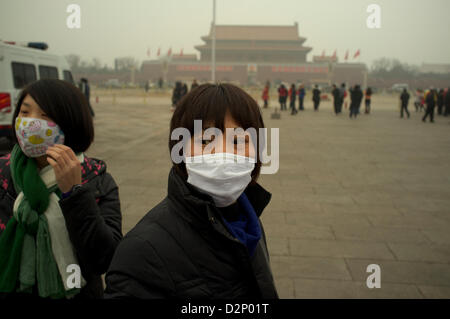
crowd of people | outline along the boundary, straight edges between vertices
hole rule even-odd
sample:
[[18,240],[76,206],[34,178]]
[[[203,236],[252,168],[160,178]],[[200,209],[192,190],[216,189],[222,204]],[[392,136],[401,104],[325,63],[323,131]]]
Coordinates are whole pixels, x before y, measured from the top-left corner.
[[179,81],[178,80],[175,84],[175,86],[172,93],[172,106],[176,106],[176,105],[181,98],[185,96],[188,92],[188,88],[186,83],[183,83]]
[[[437,107],[437,115],[446,117],[450,115],[450,87],[446,89],[436,89],[432,87],[427,90],[417,89],[415,93],[415,99],[414,104],[416,112],[426,111],[421,121],[425,122],[428,117],[430,118],[430,122],[434,122],[434,116],[436,105]],[[406,108],[408,103],[406,101]],[[407,93],[409,97],[409,93],[405,92]]]
[[[290,115],[295,115],[300,111],[304,111],[306,91],[305,86],[301,83],[297,89],[295,84],[291,84],[289,91],[284,84],[280,84],[277,90],[278,94],[278,99],[281,111],[287,110],[287,100],[289,97],[289,107],[291,111]],[[363,98],[365,98],[365,113],[369,115],[371,105],[372,89],[369,87],[363,92],[358,84],[349,88],[348,92],[350,93],[350,117],[356,117],[359,113],[360,108]],[[344,105],[347,109],[347,92],[345,83],[341,83],[340,89],[333,83],[331,94],[333,98],[334,113],[337,115],[341,113]],[[319,107],[322,99],[322,91],[320,90],[318,85],[314,85],[312,92],[312,99],[314,111],[319,111]],[[263,89],[262,98],[264,103],[263,107],[268,108],[270,84],[268,81]],[[296,106],[297,97],[298,99],[298,110]]]
[[[415,97],[414,104],[416,112],[420,112],[424,111],[425,113],[421,120],[425,123],[428,117],[431,123],[435,122],[434,121],[435,109],[437,105],[437,112],[438,116],[444,116],[446,117],[450,115],[450,94],[447,92],[450,92],[450,88],[446,89],[442,89],[438,90],[432,87],[427,90],[417,89],[415,93]],[[408,93],[407,89],[404,89],[400,96],[400,117],[403,118],[405,112],[408,118],[410,118],[410,114],[408,110],[408,106],[410,98],[410,94]]]
[[[336,115],[342,113],[343,107],[347,110],[348,102],[347,97],[349,97],[349,118],[356,118],[360,111],[361,106],[363,99],[365,106],[364,113],[370,115],[373,91],[371,87],[366,88],[363,92],[360,85],[356,84],[346,89],[346,84],[342,83],[338,88],[336,84],[332,85],[331,95],[333,99],[333,110]],[[427,90],[416,89],[414,105],[417,112],[426,111],[422,119],[424,123],[429,116],[430,122],[434,122],[434,112],[437,105],[437,115],[450,116],[450,88],[446,89],[438,89],[431,88]],[[284,84],[280,84],[277,90],[278,94],[278,101],[280,105],[280,111],[287,111],[287,101],[289,97],[289,107],[293,116],[304,109],[304,101],[306,93],[304,85],[300,84],[297,89],[295,84],[291,84],[289,91]],[[400,117],[403,118],[405,113],[409,119],[411,117],[408,108],[410,95],[405,88],[400,95]],[[315,84],[311,92],[314,111],[318,111],[320,103],[322,99],[321,90]],[[269,104],[270,83],[267,82],[262,92],[263,107],[267,108]],[[298,97],[298,111],[296,107],[296,101]]]
[[[177,81],[173,90],[172,95],[172,106],[175,107],[180,100],[189,92],[187,84],[180,81]],[[199,85],[196,80],[197,79],[194,79],[191,85],[190,92],[194,89],[199,86]]]

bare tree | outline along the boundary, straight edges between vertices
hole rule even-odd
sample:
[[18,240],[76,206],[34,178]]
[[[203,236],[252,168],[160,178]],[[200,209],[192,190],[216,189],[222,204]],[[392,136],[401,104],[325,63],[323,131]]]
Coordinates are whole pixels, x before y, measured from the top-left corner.
[[79,55],[73,54],[68,54],[70,55],[66,55],[65,57],[69,65],[72,70],[76,70],[80,67],[80,63],[81,59]]
[[131,57],[121,57],[115,59],[115,69],[118,70],[131,70],[132,68],[137,69],[139,64],[137,60],[135,58]]
[[92,63],[92,68],[95,70],[100,70],[102,68],[102,64],[99,58],[93,58]]

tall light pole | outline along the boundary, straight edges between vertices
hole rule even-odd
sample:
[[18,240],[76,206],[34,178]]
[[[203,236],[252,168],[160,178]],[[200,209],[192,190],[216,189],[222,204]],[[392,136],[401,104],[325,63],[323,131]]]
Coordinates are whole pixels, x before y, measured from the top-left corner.
[[212,63],[212,82],[215,83],[216,81],[215,77],[216,65],[215,49],[216,43],[215,25],[216,11],[216,0],[213,0],[213,12],[212,31],[212,49],[211,53]]

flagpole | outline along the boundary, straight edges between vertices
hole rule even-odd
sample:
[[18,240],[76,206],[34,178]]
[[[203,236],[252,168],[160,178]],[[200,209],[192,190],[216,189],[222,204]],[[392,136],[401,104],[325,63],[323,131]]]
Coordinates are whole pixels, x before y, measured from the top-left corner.
[[211,54],[212,60],[212,82],[214,83],[216,82],[215,78],[216,64],[216,58],[215,53],[216,47],[215,49],[216,43],[215,25],[216,11],[216,0],[213,0],[213,12],[212,31],[212,50]]

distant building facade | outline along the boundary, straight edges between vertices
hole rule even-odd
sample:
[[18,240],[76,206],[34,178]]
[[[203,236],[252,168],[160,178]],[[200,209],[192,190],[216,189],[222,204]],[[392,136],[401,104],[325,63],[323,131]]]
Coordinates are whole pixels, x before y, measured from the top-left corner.
[[[216,26],[216,62],[246,63],[305,63],[307,54],[313,48],[302,46],[306,39],[298,36],[298,24],[292,26],[232,26],[230,25]],[[200,53],[200,62],[211,62],[212,40],[211,31],[209,35],[200,38],[206,43],[195,47]]]
[[420,68],[420,73],[426,73],[445,74],[449,74],[450,72],[450,64],[428,64],[424,63]]
[[[313,49],[304,45],[306,38],[299,36],[298,23],[290,26],[244,26],[216,25],[216,81],[235,82],[242,85],[264,84],[268,80],[276,84],[282,82],[291,83],[318,84],[327,85],[344,82],[364,85],[367,78],[367,69],[364,64],[356,63],[338,63],[337,57],[314,57],[313,62],[307,62],[307,54]],[[152,81],[162,78],[170,82],[174,82],[178,80],[189,82],[194,78],[201,82],[210,81],[211,74],[212,29],[208,35],[200,38],[205,42],[195,47],[199,52],[200,56],[198,60],[196,55],[175,55],[155,60],[143,62],[140,76]]]

